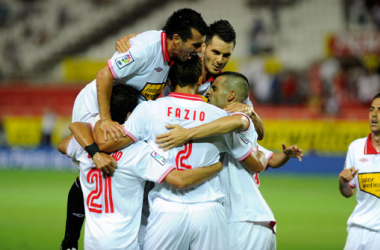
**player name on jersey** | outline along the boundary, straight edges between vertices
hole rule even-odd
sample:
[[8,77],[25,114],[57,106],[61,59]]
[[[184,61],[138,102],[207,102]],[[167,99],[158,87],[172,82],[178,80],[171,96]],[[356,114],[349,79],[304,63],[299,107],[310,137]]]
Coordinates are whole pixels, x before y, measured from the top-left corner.
[[176,107],[168,107],[167,114],[168,117],[172,117],[187,120],[200,121],[204,121],[205,119],[205,112],[203,111],[197,112],[197,110],[183,109]]

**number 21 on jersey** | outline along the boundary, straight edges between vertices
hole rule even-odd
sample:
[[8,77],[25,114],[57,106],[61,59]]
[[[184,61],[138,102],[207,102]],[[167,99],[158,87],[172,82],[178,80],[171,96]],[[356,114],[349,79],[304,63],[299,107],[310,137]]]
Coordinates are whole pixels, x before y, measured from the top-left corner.
[[95,168],[89,171],[87,175],[87,179],[88,183],[95,183],[95,189],[91,191],[87,198],[86,203],[90,212],[99,213],[114,213],[114,208],[112,194],[112,178],[109,176],[103,176],[101,171]]

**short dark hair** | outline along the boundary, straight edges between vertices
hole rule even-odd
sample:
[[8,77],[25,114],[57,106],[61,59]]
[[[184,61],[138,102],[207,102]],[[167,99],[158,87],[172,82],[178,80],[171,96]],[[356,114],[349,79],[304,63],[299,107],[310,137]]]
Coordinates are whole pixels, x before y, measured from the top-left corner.
[[174,34],[178,34],[185,43],[189,38],[192,38],[192,28],[198,31],[202,35],[206,35],[208,31],[208,27],[201,15],[197,12],[188,8],[184,8],[174,12],[168,19],[163,29],[171,41]]
[[380,98],[380,92],[379,92],[373,97],[372,101],[372,103],[375,99]]
[[218,75],[215,79],[219,77],[223,76],[227,78],[225,82],[224,81],[224,86],[225,90],[229,92],[231,91],[235,91],[236,95],[236,101],[242,103],[249,97],[249,82],[247,78],[242,74],[237,72],[225,71]]
[[206,39],[205,41],[206,45],[210,44],[212,39],[214,36],[218,36],[221,40],[227,43],[229,43],[233,42],[234,46],[236,45],[236,33],[234,29],[230,23],[226,20],[218,20],[220,21],[216,21],[209,26],[209,31],[207,35],[206,34]]
[[194,56],[190,59],[185,61],[176,60],[174,64],[171,67],[169,73],[169,78],[171,82],[172,87],[175,88],[176,84],[177,85],[181,86],[179,87],[192,86],[198,83],[199,77],[201,76],[202,72],[202,66],[200,58],[198,56]]
[[136,106],[137,106],[140,93],[133,88],[124,84],[117,84],[113,86],[112,91],[110,102],[110,109],[111,119],[121,124],[124,124],[128,113],[133,111]]

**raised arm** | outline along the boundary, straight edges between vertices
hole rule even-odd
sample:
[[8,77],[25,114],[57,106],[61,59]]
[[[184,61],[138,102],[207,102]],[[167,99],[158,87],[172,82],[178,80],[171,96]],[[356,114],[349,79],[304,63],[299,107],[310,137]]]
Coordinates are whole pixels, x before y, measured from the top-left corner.
[[349,183],[356,175],[357,174],[359,170],[354,168],[354,167],[349,168],[351,169],[344,169],[339,175],[339,189],[341,193],[343,196],[348,198],[352,196],[354,194],[355,188],[350,186]]
[[120,139],[126,135],[121,127],[120,129],[120,124],[114,121],[112,121],[110,111],[110,100],[112,92],[113,77],[107,65],[98,72],[96,77],[97,93],[101,126],[105,140],[108,140],[107,134],[108,132],[110,137],[116,141]]
[[255,127],[256,132],[258,135],[258,140],[262,140],[264,137],[265,131],[263,122],[256,112],[255,112],[253,107],[251,106],[252,105],[235,102],[228,104],[228,106],[224,109],[228,112],[231,113],[238,112],[243,113],[247,115],[251,118],[253,123]]
[[191,187],[202,183],[206,181],[221,171],[223,167],[221,162],[217,163],[209,166],[198,168],[181,171],[175,169],[168,174],[164,180],[166,182],[170,185],[178,189],[182,189]]
[[252,151],[251,153],[245,160],[241,161],[241,162],[245,168],[251,172],[255,173],[259,173],[263,171],[267,165],[267,160],[264,153],[260,151]]
[[173,129],[167,133],[156,136],[156,142],[160,148],[164,148],[164,152],[172,148],[182,145],[188,141],[202,138],[210,136],[225,134],[230,132],[237,131],[247,130],[250,124],[249,120],[246,116],[242,115],[234,115],[230,116],[223,117],[214,121],[194,128],[186,129],[178,125],[167,125],[166,129]]
[[69,143],[73,136],[71,135],[69,135],[63,139],[58,145],[58,151],[63,154],[66,154],[66,150]]
[[98,146],[95,142],[93,138],[92,131],[91,127],[89,123],[76,122],[71,124],[70,124],[69,128],[78,142],[89,154],[92,158],[97,169],[101,170],[107,174],[113,173],[117,167],[117,164],[114,158],[107,154],[101,152]]

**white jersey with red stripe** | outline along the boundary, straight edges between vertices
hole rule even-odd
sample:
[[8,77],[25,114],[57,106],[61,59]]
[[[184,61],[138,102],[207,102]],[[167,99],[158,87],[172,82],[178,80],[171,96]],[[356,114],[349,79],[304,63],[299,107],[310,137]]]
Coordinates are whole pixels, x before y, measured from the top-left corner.
[[[226,194],[226,201],[225,203],[228,223],[237,222],[266,222],[271,223],[273,227],[275,223],[274,215],[261,194],[259,190],[259,178],[257,173],[253,174],[249,173],[243,165],[230,156],[226,154],[223,159],[223,170],[221,174],[222,184]],[[257,134],[253,125],[247,131],[241,132],[242,136],[252,147],[259,151],[261,151],[265,154],[268,161],[274,153],[257,144]]]
[[[114,79],[118,82],[124,83],[134,88],[140,92],[140,101],[153,100],[157,98],[161,93],[167,81],[168,73],[172,62],[169,57],[166,45],[166,34],[161,31],[147,31],[137,35],[135,38],[130,39],[131,48],[125,53],[120,54],[116,51],[111,59],[108,60],[108,67]],[[84,88],[85,94],[85,102],[87,107],[92,115],[99,113],[97,97],[96,79]]]
[[[169,96],[152,101],[145,102],[138,105],[124,125],[127,133],[133,140],[155,140],[156,135],[168,132],[164,125],[173,124],[178,124],[185,128],[189,128],[201,125],[215,120],[229,114],[225,111],[202,101],[201,96],[197,95],[183,94],[172,92]],[[220,136],[215,136],[188,142],[183,146],[174,148],[166,152],[162,153],[164,157],[171,161],[175,162],[177,169],[183,170],[207,166],[218,162],[220,152],[228,152],[239,161],[244,159],[249,156],[252,151],[251,146],[240,137],[238,133],[231,133]],[[177,190],[164,183],[155,187],[155,189],[150,193],[150,197],[160,197],[166,200],[184,203],[192,203],[214,201],[223,202],[224,195],[221,189],[218,175],[194,188],[190,188],[183,190]]]
[[376,151],[371,142],[371,134],[367,137],[355,140],[350,144],[346,158],[345,168],[349,168],[354,167],[360,171],[350,183],[351,187],[356,187],[356,194],[357,204],[347,222],[348,226],[357,226],[374,231],[380,232],[380,152]]
[[140,225],[144,186],[146,180],[160,183],[174,167],[155,151],[146,142],[138,142],[122,150],[113,153],[112,156],[117,161],[118,167],[112,177],[105,176],[100,170],[96,169],[92,160],[87,153],[78,143],[74,138],[70,142],[66,152],[69,157],[77,159],[80,163],[80,179],[84,197],[86,218],[85,223],[85,249],[139,249],[137,238]]

